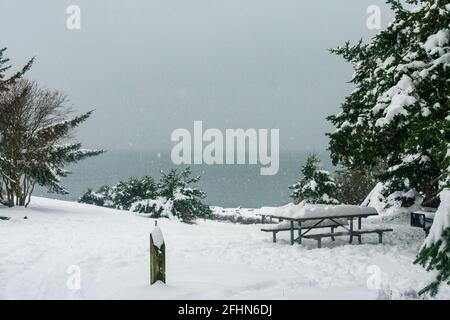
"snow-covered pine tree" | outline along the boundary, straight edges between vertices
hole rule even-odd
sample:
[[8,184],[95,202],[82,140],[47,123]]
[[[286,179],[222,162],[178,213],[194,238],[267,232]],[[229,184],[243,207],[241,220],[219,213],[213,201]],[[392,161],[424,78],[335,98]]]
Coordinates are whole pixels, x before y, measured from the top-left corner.
[[66,143],[71,131],[89,118],[92,112],[88,112],[76,117],[67,119],[66,97],[58,92],[40,88],[36,83],[24,80],[20,80],[7,88],[9,89],[0,96],[0,131],[2,138],[0,142],[0,153],[5,160],[0,171],[0,179],[6,195],[2,201],[5,205],[12,206],[16,205],[25,206],[29,205],[30,198],[36,184],[46,187],[50,192],[63,193],[67,192],[60,182],[60,177],[65,177],[70,173],[63,168],[68,164],[102,153],[104,151],[81,149],[81,143]]
[[352,168],[372,168],[382,159],[386,160],[387,168],[380,176],[385,188],[384,193],[399,201],[406,207],[416,203],[418,198],[424,198],[427,205],[436,205],[435,198],[438,191],[438,181],[443,169],[441,165],[445,155],[440,147],[441,142],[447,139],[444,129],[449,103],[450,87],[448,81],[450,77],[449,58],[449,25],[450,13],[449,0],[407,0],[408,8],[402,5],[400,0],[388,0],[395,14],[394,22],[386,29],[374,37],[369,44],[359,43],[353,46],[347,44],[331,51],[353,64],[355,72],[352,81],[357,88],[345,101],[339,114],[328,118],[337,127],[334,132],[329,134],[331,154],[334,164],[340,164]]
[[160,180],[157,184],[153,178],[147,176],[141,179],[135,178],[131,178],[126,181],[121,181],[112,187],[104,186],[95,192],[91,188],[78,199],[78,202],[90,204],[123,210],[127,210],[148,215],[154,218],[164,217],[173,218],[177,218],[184,222],[190,222],[197,217],[207,218],[212,214],[209,207],[201,202],[206,196],[205,192],[191,185],[199,182],[200,176],[191,177],[191,172],[189,167],[180,172],[175,168],[166,173],[162,171]]
[[122,181],[117,184],[111,188],[111,200],[115,208],[123,210],[129,210],[133,204],[142,200],[151,199],[156,199],[158,194],[157,185],[153,178],[148,176],[139,179],[137,178],[131,178],[127,181]]
[[84,193],[79,197],[78,202],[81,203],[89,204],[99,206],[107,207],[111,208],[115,208],[115,207],[111,199],[111,189],[113,189],[106,185],[105,185],[101,187],[96,191],[95,192],[90,188]]
[[[15,81],[19,80],[31,67],[33,63],[34,59],[29,60],[27,64],[20,70],[11,76],[7,78],[6,73],[11,67],[9,63],[10,60],[4,55],[7,48],[1,48],[0,51],[0,100],[3,94],[7,91],[9,86],[13,85]],[[6,193],[4,183],[4,181],[0,178],[0,203],[3,203],[5,201]],[[2,152],[0,148],[0,177],[1,177],[2,168],[4,168],[8,163],[6,157],[2,155]],[[2,140],[2,133],[0,129],[0,144]]]
[[364,167],[371,168],[381,159],[385,159],[388,168],[380,176],[384,186],[385,199],[395,199],[406,208],[424,197],[424,204],[435,206],[441,201],[436,219],[429,236],[416,261],[430,269],[438,270],[437,280],[421,292],[436,294],[440,282],[448,281],[450,267],[448,256],[449,250],[448,225],[450,210],[447,204],[448,184],[440,188],[438,182],[448,180],[448,160],[450,92],[450,0],[388,0],[395,14],[394,21],[367,44],[346,45],[331,51],[353,64],[355,72],[352,81],[357,88],[345,101],[339,114],[328,118],[337,128],[330,136],[330,149],[334,165],[339,163],[352,168]]
[[158,186],[154,179],[148,175],[142,178],[135,178],[133,177],[125,181],[120,181],[111,187],[105,185],[101,187],[95,192],[91,189],[89,189],[79,197],[78,202],[83,203],[90,204],[123,210],[135,209],[137,205],[141,209],[136,211],[143,213],[152,213],[151,209],[145,209],[137,204],[140,202],[154,200],[158,197]]
[[191,177],[191,170],[188,166],[180,172],[176,169],[172,169],[168,173],[162,172],[159,184],[159,197],[165,201],[160,207],[163,211],[162,215],[179,218],[181,221],[189,223],[197,217],[204,218],[211,216],[211,209],[201,201],[206,197],[206,193],[192,185],[195,184],[200,180],[200,176]]
[[[447,149],[443,165],[446,169],[442,175],[440,183],[442,188],[439,195],[440,203],[433,224],[427,237],[419,253],[415,262],[425,267],[429,271],[434,269],[437,273],[436,279],[420,291],[420,294],[429,293],[432,297],[438,293],[441,283],[446,283],[450,286],[450,143],[443,143],[443,147]],[[450,134],[450,110],[447,118],[447,133]]]
[[332,197],[336,190],[336,185],[330,173],[320,168],[320,162],[315,155],[309,155],[305,164],[301,169],[301,174],[300,181],[288,187],[292,190],[290,197],[293,198],[295,203],[298,203],[304,200],[306,203],[315,204],[336,204],[340,203]]
[[5,52],[7,48],[1,48],[0,51],[0,97],[3,92],[8,91],[8,87],[12,85],[16,81],[20,79],[26,72],[30,70],[34,61],[34,58],[28,61],[28,62],[22,69],[15,73],[11,76],[7,78],[5,73],[12,67],[9,63],[10,59],[4,56]]

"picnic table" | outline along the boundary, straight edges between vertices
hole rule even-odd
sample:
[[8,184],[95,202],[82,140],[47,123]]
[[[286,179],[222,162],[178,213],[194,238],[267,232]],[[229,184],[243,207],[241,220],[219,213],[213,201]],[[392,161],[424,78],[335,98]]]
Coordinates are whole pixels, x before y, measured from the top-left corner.
[[[362,229],[362,219],[372,216],[379,215],[375,209],[371,210],[345,210],[339,211],[339,206],[333,206],[327,215],[327,210],[317,210],[317,214],[308,214],[289,216],[285,214],[272,214],[264,213],[260,215],[270,219],[277,219],[283,222],[277,226],[264,228],[261,231],[273,233],[273,242],[276,242],[276,233],[284,231],[290,231],[290,244],[292,245],[297,241],[300,245],[303,238],[316,240],[320,249],[321,245],[321,239],[329,237],[334,241],[337,236],[349,236],[349,243],[352,243],[354,237],[358,237],[358,242],[361,243],[361,236],[364,234],[377,233],[379,238],[379,243],[382,243],[382,237],[384,232],[394,231],[391,229],[380,228],[376,229]],[[312,229],[331,228],[331,232],[310,234]],[[336,228],[342,228],[344,231],[335,232]],[[355,229],[355,222],[358,223]],[[297,230],[297,236],[294,235]],[[347,208],[352,206],[344,206]]]

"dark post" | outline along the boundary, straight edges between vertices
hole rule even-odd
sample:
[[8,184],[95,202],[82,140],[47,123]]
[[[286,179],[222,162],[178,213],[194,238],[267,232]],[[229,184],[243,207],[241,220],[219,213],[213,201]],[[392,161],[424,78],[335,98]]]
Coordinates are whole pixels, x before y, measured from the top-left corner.
[[301,221],[298,221],[298,243],[301,244],[302,244],[302,230]]
[[352,243],[353,239],[353,218],[354,217],[350,218],[350,238],[349,243]]
[[165,265],[165,245],[163,236],[161,230],[157,225],[157,221],[155,221],[155,227],[150,235],[150,283],[151,285],[158,281],[166,282]]
[[293,245],[294,243],[294,221],[292,220],[290,220],[290,244]]

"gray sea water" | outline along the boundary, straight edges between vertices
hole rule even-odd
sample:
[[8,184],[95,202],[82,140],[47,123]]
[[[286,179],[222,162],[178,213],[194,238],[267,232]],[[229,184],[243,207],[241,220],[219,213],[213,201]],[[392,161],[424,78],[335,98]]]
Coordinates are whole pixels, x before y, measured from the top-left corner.
[[[308,152],[286,152],[280,152],[280,166],[278,174],[271,176],[260,176],[260,165],[191,165],[194,174],[200,174],[202,177],[198,185],[207,193],[206,202],[210,205],[229,207],[248,207],[277,206],[289,202],[289,191],[288,186],[297,181],[299,174],[300,166],[306,159]],[[103,185],[112,185],[120,180],[148,175],[158,178],[161,170],[167,170],[176,166],[172,164],[169,153],[147,152],[109,151],[102,155],[82,161],[68,168],[73,173],[61,181],[70,193],[65,196],[47,193],[44,188],[38,187],[33,195],[74,201],[85,191],[89,188],[95,189]],[[322,161],[323,167],[328,170],[333,170],[327,151],[315,153]]]

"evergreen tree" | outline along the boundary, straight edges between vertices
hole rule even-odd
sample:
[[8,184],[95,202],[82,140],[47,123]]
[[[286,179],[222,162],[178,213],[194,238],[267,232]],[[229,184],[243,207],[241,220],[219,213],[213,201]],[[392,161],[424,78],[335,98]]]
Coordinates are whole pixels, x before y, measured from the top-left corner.
[[6,92],[10,86],[14,84],[18,80],[28,71],[30,70],[32,65],[34,61],[34,58],[28,61],[28,62],[22,69],[11,76],[7,78],[6,73],[11,67],[9,63],[10,60],[4,56],[6,48],[2,48],[0,51],[0,98],[2,93]]
[[402,6],[400,1],[388,0],[395,14],[394,22],[385,30],[381,32],[368,44],[359,43],[353,46],[348,43],[343,47],[331,50],[353,64],[355,72],[352,81],[357,88],[345,101],[339,114],[328,118],[336,127],[335,131],[329,134],[331,154],[334,164],[341,164],[351,168],[373,168],[380,159],[385,159],[388,167],[380,176],[385,188],[385,195],[395,194],[397,199],[405,206],[411,205],[417,197],[423,197],[428,205],[436,205],[435,197],[438,191],[437,181],[442,172],[441,164],[445,155],[440,147],[441,142],[448,139],[444,130],[449,103],[449,83],[450,71],[448,59],[449,51],[449,0],[437,0],[407,1],[409,5],[414,5],[414,9],[408,9]]
[[416,261],[431,270],[438,270],[438,278],[421,292],[436,294],[440,283],[448,281],[450,266],[448,258],[449,250],[449,236],[448,225],[450,210],[445,201],[448,190],[448,145],[450,141],[449,119],[450,99],[450,0],[406,0],[407,6],[403,6],[400,0],[388,0],[395,14],[394,21],[367,44],[360,42],[352,47],[349,43],[332,51],[352,63],[355,71],[352,80],[357,89],[345,99],[340,113],[328,118],[337,129],[329,134],[331,154],[334,164],[342,164],[351,168],[373,168],[381,158],[386,161],[387,169],[379,176],[384,185],[386,199],[393,199],[408,207],[423,197],[425,205],[437,206],[440,198],[441,202],[432,230]]
[[288,187],[292,190],[291,198],[292,197],[296,203],[300,202],[304,200],[308,203],[313,204],[338,204],[338,201],[332,197],[336,190],[336,185],[330,173],[327,171],[320,169],[320,163],[315,155],[309,155],[305,164],[301,170],[301,177],[300,181]]
[[170,217],[173,216],[179,218],[181,221],[189,223],[196,217],[206,218],[211,215],[211,211],[209,207],[201,202],[206,196],[205,192],[192,186],[200,180],[200,176],[191,177],[191,170],[188,166],[180,172],[176,169],[172,169],[167,173],[161,172],[161,178],[159,184],[159,196],[166,200],[163,206],[166,215]]
[[34,82],[21,80],[8,87],[7,91],[0,96],[0,133],[2,137],[0,144],[0,153],[4,160],[0,164],[0,186],[7,195],[2,199],[2,203],[8,206],[27,206],[36,183],[45,187],[51,192],[63,194],[67,192],[60,182],[61,178],[66,176],[70,173],[63,168],[67,165],[98,154],[104,151],[82,149],[80,142],[66,143],[71,131],[89,118],[91,112],[69,119],[66,118],[67,112],[65,96],[56,91],[43,90]]
[[[84,193],[78,200],[78,202],[83,203],[90,204],[123,210],[130,210],[138,205],[138,203],[148,200],[155,200],[158,196],[158,186],[152,177],[146,176],[140,179],[133,177],[126,181],[120,181],[112,187],[107,186],[103,186],[95,192],[91,189]],[[140,205],[138,212],[145,213],[152,213],[152,210],[148,209],[144,209]]]
[[[450,142],[446,146],[447,151],[443,165],[446,169],[442,174],[440,182],[441,186],[440,199],[440,203],[429,234],[420,251],[415,262],[425,267],[429,271],[434,269],[437,273],[436,279],[420,291],[420,295],[428,293],[433,297],[438,293],[441,283],[446,283],[450,286]],[[447,119],[447,130],[450,131],[450,113]]]
[[191,177],[191,172],[189,167],[180,172],[176,169],[172,169],[167,173],[161,172],[161,176],[160,180],[157,184],[152,177],[145,177],[141,179],[132,178],[127,181],[121,181],[112,187],[104,186],[95,192],[90,189],[79,198],[78,202],[113,208],[123,210],[127,210],[149,215],[154,218],[165,217],[172,218],[177,218],[184,222],[190,222],[197,217],[208,218],[212,212],[209,207],[201,202],[206,196],[205,192],[192,186],[199,181],[201,176]]
[[113,204],[115,208],[123,210],[129,210],[133,204],[142,200],[151,199],[155,199],[158,193],[157,185],[152,177],[147,176],[141,179],[131,178],[125,182],[120,182],[112,188],[111,193],[111,199]]
[[[27,64],[19,71],[7,78],[6,72],[12,67],[9,63],[10,60],[4,56],[6,48],[1,48],[0,51],[0,99],[1,99],[10,86],[11,86],[25,74],[31,67],[33,63],[34,59],[29,60]],[[0,148],[0,177],[2,176],[2,168],[8,164],[8,159],[6,159],[6,155],[3,155]],[[2,179],[0,178],[0,203],[5,203],[5,196],[4,183]],[[0,144],[2,141],[2,130],[0,130]]]
[[111,197],[111,189],[110,187],[105,185],[105,186],[100,187],[95,193],[90,187],[83,195],[79,197],[78,202],[92,205],[115,208],[113,207],[115,207],[112,202]]

